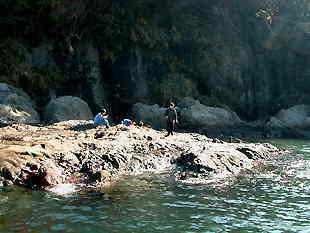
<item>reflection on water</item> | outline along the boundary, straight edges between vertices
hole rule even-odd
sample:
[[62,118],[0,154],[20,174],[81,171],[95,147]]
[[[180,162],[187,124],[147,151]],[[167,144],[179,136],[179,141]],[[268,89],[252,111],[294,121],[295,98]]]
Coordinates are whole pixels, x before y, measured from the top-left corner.
[[72,232],[77,233],[93,232],[160,232],[164,231],[173,232],[290,232],[310,232],[310,180],[310,143],[302,141],[277,141],[280,146],[298,149],[297,151],[277,160],[267,162],[265,167],[233,179],[228,179],[206,185],[189,185],[174,183],[169,174],[148,174],[137,177],[126,177],[112,188],[107,189],[61,196],[49,193],[25,190],[20,188],[15,188],[0,189],[0,232]]

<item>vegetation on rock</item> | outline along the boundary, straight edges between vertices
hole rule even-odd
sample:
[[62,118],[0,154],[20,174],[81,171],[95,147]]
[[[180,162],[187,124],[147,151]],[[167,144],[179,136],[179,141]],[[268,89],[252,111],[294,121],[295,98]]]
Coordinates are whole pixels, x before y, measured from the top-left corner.
[[[170,100],[177,101],[185,96],[195,97],[214,106],[227,106],[246,119],[255,119],[274,113],[282,108],[291,106],[295,104],[308,103],[308,60],[310,52],[306,44],[309,25],[308,21],[310,16],[307,0],[218,1],[198,1],[194,2],[171,0],[166,1],[142,0],[75,0],[71,1],[51,0],[2,0],[0,4],[0,24],[1,28],[0,51],[0,81],[22,88],[42,106],[48,102],[50,97],[46,94],[56,89],[56,95],[75,95],[87,100],[94,111],[98,104],[94,103],[94,96],[90,93],[98,90],[98,83],[104,83],[103,87],[110,96],[106,101],[114,98],[116,86],[123,82],[119,100],[126,103],[141,102],[163,104]],[[28,57],[32,50],[44,44],[48,45],[48,55],[53,59],[53,63],[38,67],[33,65]],[[83,54],[80,50],[85,44],[99,52],[99,64],[91,65],[83,60]],[[134,80],[145,81],[148,92],[137,100],[133,94],[136,90],[127,86],[136,85]],[[144,63],[143,72],[132,72],[136,69],[141,69],[141,60],[132,65],[132,51],[138,49],[142,52],[140,58]],[[128,70],[117,77],[115,73],[115,63],[118,68]],[[93,66],[101,72],[95,75],[89,75]],[[67,87],[74,82],[74,87]]]

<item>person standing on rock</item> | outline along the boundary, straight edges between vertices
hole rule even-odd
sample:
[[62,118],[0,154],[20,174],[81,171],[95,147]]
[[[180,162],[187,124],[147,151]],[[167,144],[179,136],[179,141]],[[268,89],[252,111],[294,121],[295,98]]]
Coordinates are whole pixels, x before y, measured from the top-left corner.
[[175,105],[172,101],[169,105],[168,110],[167,108],[166,113],[167,127],[167,133],[166,137],[170,135],[170,134],[173,135],[174,128],[176,123],[177,123],[177,113],[175,107]]
[[94,120],[94,124],[97,126],[106,126],[108,129],[110,126],[109,122],[107,118],[108,118],[108,115],[106,109],[101,109],[99,113],[95,116]]

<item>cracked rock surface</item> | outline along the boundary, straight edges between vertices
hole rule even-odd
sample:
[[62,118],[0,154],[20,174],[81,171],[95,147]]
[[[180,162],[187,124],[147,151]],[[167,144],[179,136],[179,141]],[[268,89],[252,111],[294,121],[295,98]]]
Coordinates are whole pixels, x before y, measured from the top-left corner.
[[122,174],[138,174],[144,172],[159,172],[169,169],[177,181],[186,182],[186,180],[206,180],[218,175],[234,175],[245,169],[251,169],[257,161],[269,159],[275,155],[280,154],[281,150],[269,144],[245,143],[246,142],[229,143],[216,139],[212,139],[202,135],[190,133],[176,133],[172,136],[165,137],[166,131],[159,131],[146,127],[117,125],[109,128],[93,126],[92,121],[72,120],[45,126],[33,126],[22,124],[8,125],[0,128],[0,186],[15,184],[33,188],[43,188],[65,183],[73,183],[82,186],[97,186],[110,183]]

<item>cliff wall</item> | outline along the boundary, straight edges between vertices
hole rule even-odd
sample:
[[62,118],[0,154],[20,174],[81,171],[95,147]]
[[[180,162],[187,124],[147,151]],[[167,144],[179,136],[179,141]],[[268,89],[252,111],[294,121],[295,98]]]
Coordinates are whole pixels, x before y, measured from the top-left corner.
[[151,0],[139,1],[81,1],[77,0],[66,2],[56,0],[32,2],[28,0],[1,3],[1,16],[0,24],[2,29],[0,42],[1,58],[0,66],[1,70],[0,81],[24,89],[37,104],[41,108],[56,96],[70,95],[80,97],[88,103],[94,113],[102,106],[108,107],[114,116],[119,118],[129,115],[133,104],[138,102],[163,105],[170,100],[177,102],[186,96],[194,97],[207,106],[218,106],[232,109],[244,120],[254,120],[272,115],[281,109],[300,104],[309,104],[308,73],[310,48],[308,43],[309,35],[308,4],[306,0],[292,1],[245,1],[239,0],[223,1],[155,1]]

